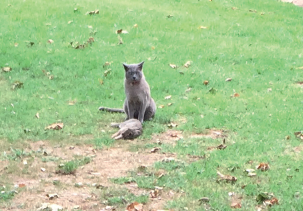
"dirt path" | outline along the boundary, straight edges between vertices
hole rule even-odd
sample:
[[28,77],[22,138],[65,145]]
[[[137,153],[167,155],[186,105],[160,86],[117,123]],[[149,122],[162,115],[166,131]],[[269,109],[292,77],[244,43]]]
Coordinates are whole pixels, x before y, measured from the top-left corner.
[[297,6],[302,7],[303,7],[303,0],[282,0],[282,2],[285,2],[292,3]]

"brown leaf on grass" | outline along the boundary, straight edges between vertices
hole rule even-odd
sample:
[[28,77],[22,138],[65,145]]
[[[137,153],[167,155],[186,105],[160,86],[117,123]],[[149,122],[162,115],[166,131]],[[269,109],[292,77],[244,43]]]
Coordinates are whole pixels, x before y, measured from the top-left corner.
[[250,9],[249,12],[251,12],[256,13],[257,11],[258,10]]
[[198,29],[207,29],[207,27],[203,26],[199,26]]
[[234,202],[232,203],[231,203],[230,207],[235,209],[243,207],[240,205],[242,204],[238,202]]
[[36,113],[35,116],[38,120],[40,118],[39,113]]
[[128,32],[128,31],[121,29],[120,29],[116,31],[116,34],[122,34],[120,33],[124,34],[127,34]]
[[136,202],[134,202],[132,203],[127,206],[126,211],[143,211],[143,204]]
[[184,67],[188,68],[191,64],[192,62],[191,61],[187,61],[184,65]]
[[238,97],[241,96],[237,93],[234,93],[233,96],[234,97]]
[[158,198],[159,196],[159,189],[154,189],[156,190],[151,190],[150,193],[150,198]]
[[13,69],[10,67],[4,67],[3,66],[2,71],[7,72],[9,72]]
[[171,98],[171,95],[167,96],[164,98],[167,100]]
[[54,123],[50,125],[46,127],[45,126],[45,130],[50,129],[55,130],[59,130],[63,128],[64,126],[64,124],[62,123]]
[[174,69],[178,68],[177,67],[177,65],[173,64],[169,64],[170,67]]
[[232,10],[238,10],[238,8],[236,7],[232,7]]
[[105,77],[111,73],[111,69],[107,69],[109,70],[104,71],[104,77]]
[[294,132],[294,135],[298,138],[302,140],[303,140],[303,135],[301,131],[297,131],[299,132]]
[[104,69],[105,67],[111,65],[112,62],[105,62],[103,66]]
[[205,85],[208,85],[209,83],[210,82],[206,80],[202,83]]
[[295,68],[298,69],[303,70],[303,66],[299,67]]
[[55,193],[53,194],[46,194],[46,195],[49,199],[50,200],[57,198],[59,198],[57,194]]
[[170,123],[167,125],[169,128],[173,128],[178,126],[179,125],[174,123]]
[[233,176],[228,175],[224,175],[218,171],[217,172],[218,177],[219,175],[219,180],[224,180],[228,182],[233,182],[237,181],[237,178]]
[[17,47],[18,47],[19,44],[18,43],[14,43],[14,46]]
[[186,92],[190,92],[191,90],[190,86],[189,88],[184,91]]
[[274,197],[268,200],[263,201],[263,204],[266,206],[270,206],[270,207],[276,204],[278,205],[279,203],[278,199]]
[[203,197],[198,200],[200,203],[200,204],[204,203],[208,203],[210,199],[207,197]]
[[18,89],[23,87],[23,83],[19,81],[15,81],[12,86],[12,88],[13,90]]
[[26,186],[24,183],[21,183],[17,185],[19,186],[17,187],[22,188]]
[[74,21],[68,21],[68,24],[70,24]]
[[118,44],[119,45],[123,44],[123,41],[121,37],[119,35],[118,38],[119,41]]
[[138,26],[138,24],[134,24],[134,26],[132,27],[137,28]]
[[164,108],[166,106],[162,105],[159,105],[158,108]]
[[223,144],[221,144],[216,147],[216,148],[220,150],[225,149],[227,146]]
[[162,149],[158,147],[155,147],[151,149],[150,153],[155,153],[159,151],[160,150]]
[[232,79],[233,78],[228,78],[224,81],[228,82],[226,81],[231,81]]
[[168,103],[167,106],[170,106],[174,103]]
[[51,39],[50,38],[47,42],[51,44],[55,42]]
[[90,37],[87,41],[88,44],[90,44],[94,42],[94,38],[92,37]]
[[94,11],[90,11],[86,13],[86,15],[90,14],[89,15],[99,14],[99,10],[98,9]]
[[63,210],[63,207],[59,205],[55,204],[47,203],[42,203],[42,206],[37,209],[37,211],[47,210],[56,211]]
[[260,163],[257,167],[256,165],[256,169],[260,169],[262,171],[266,171],[270,169],[268,168],[270,168],[268,163]]

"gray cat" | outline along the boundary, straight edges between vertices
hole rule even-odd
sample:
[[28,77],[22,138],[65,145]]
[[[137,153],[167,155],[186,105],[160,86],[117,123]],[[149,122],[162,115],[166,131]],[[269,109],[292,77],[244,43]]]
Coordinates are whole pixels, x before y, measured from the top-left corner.
[[142,133],[142,125],[140,121],[136,119],[130,119],[122,123],[112,123],[111,126],[114,127],[118,127],[120,128],[118,132],[112,135],[112,138],[116,139],[133,139],[141,135]]
[[143,66],[144,62],[137,64],[123,64],[125,71],[125,83],[124,83],[126,98],[124,104],[124,110],[120,109],[115,109],[100,107],[99,110],[103,110],[111,112],[125,112],[127,115],[126,121],[133,118],[138,119],[142,123],[144,121],[149,120],[154,117],[156,110],[156,105],[154,101],[151,97],[150,91],[150,87],[145,79],[143,72]]

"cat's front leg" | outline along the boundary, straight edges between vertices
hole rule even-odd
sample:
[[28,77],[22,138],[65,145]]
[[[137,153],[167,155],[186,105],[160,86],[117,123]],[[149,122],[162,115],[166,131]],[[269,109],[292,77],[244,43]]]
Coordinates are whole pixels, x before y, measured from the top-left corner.
[[135,109],[136,111],[135,107],[136,108],[134,104],[129,102],[128,103],[128,119],[132,119],[136,117],[134,117],[135,114]]
[[138,114],[138,119],[142,124],[144,120],[144,116],[146,108],[146,102],[144,102],[140,105],[139,116]]

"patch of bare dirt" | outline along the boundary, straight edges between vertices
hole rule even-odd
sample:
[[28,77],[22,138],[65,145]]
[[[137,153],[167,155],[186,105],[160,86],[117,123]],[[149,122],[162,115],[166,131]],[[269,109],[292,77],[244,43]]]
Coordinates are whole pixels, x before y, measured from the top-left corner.
[[[9,179],[15,187],[19,186],[18,192],[12,200],[10,207],[3,210],[30,210],[39,208],[44,203],[52,203],[57,204],[68,210],[78,207],[83,210],[99,210],[105,207],[101,202],[100,196],[95,193],[98,187],[112,187],[117,185],[112,184],[109,179],[112,178],[127,176],[128,172],[136,169],[140,166],[151,166],[156,162],[164,159],[168,155],[157,153],[148,153],[130,152],[126,150],[127,146],[126,144],[121,147],[117,147],[101,150],[96,150],[91,146],[67,146],[61,147],[52,146],[46,141],[37,141],[39,142],[30,143],[25,152],[32,152],[32,156],[24,159],[17,164],[20,169],[20,174],[8,174]],[[83,166],[79,167],[74,175],[61,175],[55,173],[59,163],[72,160],[77,156],[86,156],[92,158],[91,162]],[[138,189],[135,184],[129,184],[125,186],[131,192],[139,194],[147,192],[146,190]],[[148,206],[157,207],[157,209],[162,209],[166,199],[162,199],[154,202],[149,202]],[[54,194],[55,192],[59,198],[49,199],[48,194]],[[23,160],[27,160],[25,165]],[[5,168],[2,173],[5,173]]]
[[303,7],[303,0],[280,0],[283,2],[293,3],[295,5],[301,7]]
[[177,140],[183,139],[183,135],[182,131],[174,130],[168,130],[163,133],[159,134],[157,134],[153,135],[152,140],[154,140],[159,143],[165,143],[175,145]]

